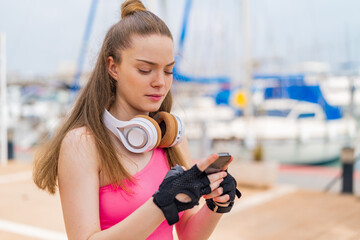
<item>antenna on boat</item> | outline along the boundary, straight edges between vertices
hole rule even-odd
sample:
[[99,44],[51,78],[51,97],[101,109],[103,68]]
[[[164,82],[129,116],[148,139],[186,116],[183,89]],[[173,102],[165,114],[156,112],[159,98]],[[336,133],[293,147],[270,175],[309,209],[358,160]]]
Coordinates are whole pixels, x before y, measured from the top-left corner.
[[6,94],[7,90],[6,67],[6,38],[5,34],[0,34],[0,84],[1,92],[0,90],[1,97],[0,101],[1,111],[1,115],[0,140],[1,150],[0,148],[1,154],[1,160],[0,158],[1,165],[6,165],[7,163],[8,156],[7,141],[8,141],[7,136],[7,96]]

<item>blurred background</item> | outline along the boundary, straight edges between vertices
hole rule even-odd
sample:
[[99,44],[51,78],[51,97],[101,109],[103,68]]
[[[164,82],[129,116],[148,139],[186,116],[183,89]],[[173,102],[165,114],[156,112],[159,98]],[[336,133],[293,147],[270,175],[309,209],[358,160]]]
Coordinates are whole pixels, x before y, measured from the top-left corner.
[[[255,149],[266,160],[292,164],[335,164],[339,162],[341,147],[356,147],[360,97],[359,86],[360,37],[358,8],[360,3],[354,0],[341,1],[331,0],[300,0],[286,1],[280,0],[228,1],[202,0],[144,0],[145,5],[163,19],[168,25],[174,36],[176,59],[173,90],[176,97],[174,112],[185,119],[192,153],[196,159],[215,151],[228,151],[239,158],[252,159]],[[94,64],[104,36],[109,27],[120,19],[120,0],[104,0],[54,1],[36,0],[31,2],[18,0],[10,1],[0,0],[0,31],[6,43],[2,45],[6,52],[2,58],[6,87],[6,107],[1,108],[7,113],[7,135],[12,145],[9,149],[10,158],[18,159],[31,158],[31,152],[40,139],[50,135],[68,111],[78,90],[86,81]]]
[[[298,188],[360,195],[358,151],[359,146],[360,86],[360,1],[354,0],[163,0],[142,0],[146,7],[164,20],[173,34],[176,57],[172,90],[175,96],[173,111],[185,121],[186,133],[193,158],[200,159],[214,152],[230,152],[236,159],[229,168],[239,184],[251,188],[242,188],[246,199],[237,209],[245,217],[261,216],[237,229],[250,239],[359,239],[360,233],[356,229],[360,220],[349,213],[360,212],[359,204],[347,199],[294,191]],[[69,0],[57,1],[35,0],[0,0],[0,109],[1,113],[0,142],[1,165],[0,170],[0,213],[0,230],[0,239],[25,239],[16,236],[29,226],[19,226],[17,221],[56,231],[48,233],[40,229],[30,229],[28,236],[38,239],[65,239],[58,198],[49,200],[47,196],[33,196],[35,188],[30,179],[34,151],[40,142],[50,137],[70,110],[77,93],[86,82],[94,65],[107,29],[120,19],[120,6],[124,0]],[[340,217],[347,219],[335,238],[326,238],[324,229],[314,232],[298,227],[302,223],[315,221],[314,215],[296,212],[293,225],[289,224],[294,218],[288,214],[305,202],[312,212],[320,211],[319,216],[326,216],[338,208],[336,214],[320,220],[326,222]],[[50,220],[34,221],[17,212],[48,219],[48,214],[32,213],[35,205],[50,206],[44,212],[57,210]],[[289,197],[273,205],[261,208],[261,212],[243,212],[249,208],[285,194]],[[269,213],[276,221],[266,220],[266,211],[280,207],[285,211],[280,217]],[[226,221],[214,236],[222,236],[236,229],[227,229]],[[271,235],[279,226],[289,226],[284,235]],[[263,236],[254,236],[258,225],[267,225]],[[11,183],[27,186],[27,190],[12,191]],[[16,213],[5,213],[17,202],[20,207]],[[339,204],[348,208],[339,210]],[[240,239],[229,235],[229,239]],[[5,235],[12,231],[14,235]]]

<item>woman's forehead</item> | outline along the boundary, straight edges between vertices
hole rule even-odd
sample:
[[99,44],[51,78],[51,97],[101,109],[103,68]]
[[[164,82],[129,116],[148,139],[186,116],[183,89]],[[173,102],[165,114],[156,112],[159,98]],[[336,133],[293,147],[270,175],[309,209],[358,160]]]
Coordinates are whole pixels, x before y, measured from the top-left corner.
[[172,39],[166,36],[153,34],[148,36],[132,36],[132,42],[131,47],[123,51],[123,57],[128,58],[131,60],[135,61],[136,59],[140,59],[159,64],[164,64],[166,65],[174,61],[174,45]]

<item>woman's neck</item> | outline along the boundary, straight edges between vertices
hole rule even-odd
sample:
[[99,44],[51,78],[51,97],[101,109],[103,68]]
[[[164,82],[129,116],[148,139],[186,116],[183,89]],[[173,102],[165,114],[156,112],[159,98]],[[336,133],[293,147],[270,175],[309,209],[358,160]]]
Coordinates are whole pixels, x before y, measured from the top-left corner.
[[113,116],[119,120],[124,121],[128,121],[135,117],[137,115],[147,115],[150,113],[146,112],[138,111],[127,104],[120,104],[115,102],[110,108],[109,111]]

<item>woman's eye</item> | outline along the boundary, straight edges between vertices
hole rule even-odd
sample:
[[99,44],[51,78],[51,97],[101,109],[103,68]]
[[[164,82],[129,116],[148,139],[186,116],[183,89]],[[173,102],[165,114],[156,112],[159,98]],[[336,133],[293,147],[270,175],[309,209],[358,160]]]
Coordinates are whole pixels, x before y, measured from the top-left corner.
[[138,69],[138,71],[142,74],[147,74],[151,73],[151,70],[146,70]]
[[173,71],[163,71],[166,73],[164,74],[171,75],[173,74]]

